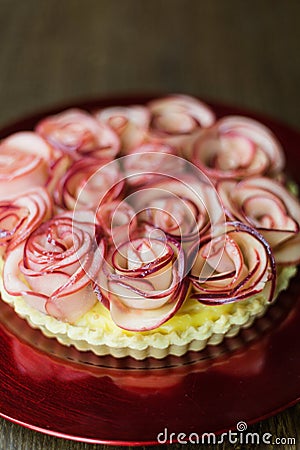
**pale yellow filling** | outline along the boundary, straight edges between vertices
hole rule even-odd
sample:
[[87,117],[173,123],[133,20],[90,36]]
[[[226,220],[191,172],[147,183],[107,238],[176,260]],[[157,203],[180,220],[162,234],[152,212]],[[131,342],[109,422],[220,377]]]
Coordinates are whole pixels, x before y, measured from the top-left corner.
[[[191,327],[197,328],[201,326],[207,321],[217,321],[222,316],[228,314],[233,314],[240,310],[248,309],[249,305],[257,302],[261,303],[267,301],[262,292],[245,300],[217,306],[207,306],[200,303],[196,299],[187,298],[182,306],[172,318],[156,329],[144,332],[138,332],[143,335],[149,335],[157,333],[168,334],[174,332],[182,332]],[[78,320],[75,324],[81,327],[85,327],[94,330],[101,329],[110,334],[114,333],[119,334],[121,329],[112,321],[109,311],[100,303],[97,303],[93,308]],[[296,267],[284,267],[279,274],[277,281],[277,285],[276,292],[278,293],[287,288],[289,280],[296,273]],[[122,332],[128,335],[133,335],[138,333],[132,332],[123,329]]]

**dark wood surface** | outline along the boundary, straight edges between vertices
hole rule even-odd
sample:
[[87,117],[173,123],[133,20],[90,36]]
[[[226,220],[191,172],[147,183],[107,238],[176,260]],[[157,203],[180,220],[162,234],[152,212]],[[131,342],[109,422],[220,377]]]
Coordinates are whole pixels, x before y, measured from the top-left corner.
[[[144,92],[186,92],[209,99],[246,107],[255,111],[268,114],[298,128],[300,115],[300,4],[297,0],[284,2],[270,0],[245,2],[238,0],[214,1],[190,0],[79,0],[60,0],[34,1],[0,0],[0,126],[4,125],[21,116],[60,103],[101,96]],[[100,449],[105,447],[68,441],[48,436],[25,429],[0,419],[0,448],[5,450],[68,449]],[[296,437],[299,446],[275,445],[276,449],[300,448],[300,404],[271,418],[249,427],[249,431],[266,432],[283,437]],[[235,448],[226,443],[214,448]],[[188,448],[188,445],[178,445],[173,448]]]

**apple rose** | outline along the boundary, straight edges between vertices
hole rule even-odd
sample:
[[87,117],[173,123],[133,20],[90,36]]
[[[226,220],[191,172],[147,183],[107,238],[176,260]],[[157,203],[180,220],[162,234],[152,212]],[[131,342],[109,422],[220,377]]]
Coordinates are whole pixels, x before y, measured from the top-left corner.
[[47,117],[37,124],[36,131],[50,143],[54,148],[71,155],[75,159],[85,156],[112,160],[118,153],[120,149],[120,142],[116,133],[107,125],[98,121],[92,116],[86,112],[79,109],[70,109],[53,116]]
[[125,156],[123,160],[123,164],[127,182],[130,186],[137,187],[145,184],[161,176],[177,173],[181,171],[185,161],[180,158],[175,156],[176,150],[171,145],[160,143],[148,143],[142,145],[131,151],[129,155]]
[[48,165],[51,163],[53,155],[51,148],[43,138],[32,132],[18,132],[3,140],[0,145],[0,200],[4,200],[22,193],[26,190],[39,186],[44,186],[48,178]]
[[95,116],[98,121],[107,123],[120,137],[122,144],[123,153],[125,153],[141,144],[145,141],[150,121],[150,112],[146,107],[139,105],[133,105],[131,106],[118,106],[105,108],[95,112]]
[[212,180],[225,179],[235,179],[237,180],[256,175],[261,175],[276,176],[281,172],[284,166],[284,156],[282,148],[280,144],[270,130],[260,123],[245,117],[233,116],[229,116],[221,119],[211,128],[202,132],[194,142],[191,156],[191,160],[194,164],[208,175]]
[[97,301],[91,281],[100,269],[102,263],[104,251],[104,241],[100,239],[98,243],[95,238],[95,226],[90,222],[73,220],[71,214],[57,216],[42,224],[30,235],[25,244],[21,244],[8,253],[3,269],[4,286],[7,292],[16,296],[23,296],[24,300],[32,307],[61,321],[74,322],[82,315],[92,308]]
[[40,187],[39,189],[33,189],[23,194],[9,200],[4,200],[0,201],[0,253],[4,253],[5,250],[10,251],[27,239],[28,236],[44,221],[50,218],[52,213],[52,201],[48,193],[44,188]]
[[185,95],[172,95],[167,97],[154,100],[147,104],[152,116],[151,125],[151,130],[156,134],[161,136],[176,135],[188,135],[200,128],[210,127],[215,121],[215,116],[212,110],[204,103],[192,97]]
[[107,164],[106,160],[101,160],[94,158],[84,158],[75,161],[59,181],[53,194],[56,205],[69,210],[84,208],[95,209],[102,201],[102,203],[114,200],[120,197],[124,188],[124,183],[117,162],[111,162]]
[[164,242],[160,239],[145,237],[140,237],[123,243],[117,248],[111,250],[103,265],[98,278],[96,290],[101,301],[109,308],[112,319],[118,326],[126,330],[139,331],[150,330],[156,328],[173,316],[183,302],[186,294],[186,285],[183,280],[185,268],[184,254],[178,243],[168,239]]
[[226,224],[226,231],[212,236],[206,236],[195,248],[191,253],[194,258],[189,278],[192,284],[192,296],[203,304],[212,305],[234,302],[248,298],[261,291],[271,301],[273,297],[276,280],[276,265],[270,247],[261,234],[253,228],[239,222],[231,222]]
[[226,180],[221,181],[217,184],[217,188],[227,213],[232,220],[236,219],[256,228],[257,228],[269,243],[274,254],[277,264],[298,264],[300,260],[300,237],[299,233],[300,219],[300,207],[299,200],[286,189],[284,185],[272,179],[264,177],[253,177],[239,182]]
[[135,211],[129,204],[124,201],[115,201],[101,204],[100,205],[96,212],[96,222],[101,228],[103,235],[107,237],[110,243],[112,243],[116,246],[120,243],[128,240],[137,227],[137,219]]
[[72,165],[73,161],[73,160],[70,156],[66,154],[62,154],[56,160],[52,166],[50,167],[49,176],[46,183],[46,187],[48,192],[53,196],[53,193],[56,187],[60,182],[61,179],[65,174],[68,168]]
[[142,189],[133,193],[128,199],[134,208],[138,213],[138,219],[147,225],[162,230],[169,236],[182,242],[191,242],[197,240],[211,229],[209,228],[225,218],[222,206],[215,190],[212,186],[192,175],[183,174],[176,178],[166,177],[160,181],[149,183]]

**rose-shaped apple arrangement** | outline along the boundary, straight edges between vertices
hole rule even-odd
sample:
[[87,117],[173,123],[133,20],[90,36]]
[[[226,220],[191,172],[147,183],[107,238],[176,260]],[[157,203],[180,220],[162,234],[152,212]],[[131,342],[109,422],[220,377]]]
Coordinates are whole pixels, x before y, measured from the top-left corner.
[[[137,174],[128,173],[128,167],[132,167],[132,158],[137,165],[134,153],[119,159],[118,166],[124,169],[124,182],[127,186],[127,195],[124,199],[103,202],[99,196],[100,203],[95,216],[95,222],[100,228],[102,236],[106,236],[107,251],[97,277],[92,278],[95,284],[95,291],[100,301],[110,310],[111,318],[121,328],[134,331],[144,331],[156,328],[175,314],[185,299],[189,283],[187,276],[187,249],[183,247],[186,240],[190,246],[199,241],[201,235],[213,230],[214,222],[220,226],[220,221],[224,220],[224,214],[215,190],[209,183],[206,177],[196,176],[194,168],[179,157],[169,153],[159,153],[158,156],[163,155],[165,166],[169,169],[167,175],[158,167],[153,172],[153,165],[144,162],[155,160],[157,149],[153,152],[145,152],[138,171],[139,186],[131,181]],[[113,161],[97,170],[89,179],[80,192],[74,212],[74,218],[82,209],[81,197],[85,198],[96,179],[101,179],[103,173],[113,167],[117,161]]]
[[42,222],[51,217],[53,208],[52,205],[52,201],[46,189],[41,187],[42,188],[29,190],[24,194],[14,198],[0,202],[0,251],[2,254],[15,248],[27,239],[29,236]]
[[186,286],[184,282],[185,266],[185,259],[183,251],[175,240],[169,239],[165,241],[145,236],[137,238],[123,243],[115,249],[111,249],[106,261],[102,266],[97,282],[99,299],[110,309],[111,317],[119,327],[135,331],[143,331],[156,328],[174,315],[184,300],[186,292]]
[[127,153],[131,149],[135,148],[143,143],[147,140],[147,133],[150,121],[150,115],[149,111],[146,107],[139,105],[134,105],[127,107],[111,107],[104,109],[95,112],[95,117],[101,123],[105,123],[111,127],[119,136],[122,144],[122,149],[123,153]]
[[81,209],[90,209],[94,210],[101,203],[110,202],[121,197],[124,186],[118,163],[107,164],[110,161],[87,157],[86,158],[75,161],[58,181],[54,189],[53,196],[56,205],[61,209],[74,210],[75,206]]
[[[103,240],[95,241],[95,230],[90,219],[83,217],[81,221],[73,219],[71,214],[66,214],[54,217],[43,223],[29,236],[27,240],[7,253],[3,273],[5,290],[12,295],[23,296],[26,302],[33,307],[62,321],[73,322],[92,308],[96,301],[91,281],[92,277],[96,275],[100,268],[104,254],[105,244]],[[19,276],[21,272],[23,279]]]
[[257,231],[250,227],[239,222],[228,222],[225,226],[225,232],[217,233],[213,236],[207,236],[196,250],[192,251],[193,260],[191,272],[189,276],[194,289],[193,296],[198,299],[201,303],[213,305],[228,303],[248,298],[257,293],[264,291],[265,296],[271,301],[274,293],[276,278],[276,268],[274,259],[269,245]]
[[[205,179],[198,177],[193,173],[181,173],[175,171],[175,175],[162,176],[159,172],[154,172],[152,177],[146,185],[142,186],[128,197],[128,201],[133,205],[138,214],[139,221],[149,228],[160,229],[170,237],[179,240],[183,246],[187,242],[192,242],[199,241],[200,237],[204,235],[211,230],[211,225],[224,221],[224,214],[217,194],[212,185],[207,183]],[[173,162],[174,169],[180,167],[180,158],[170,158]]]
[[46,118],[39,123],[36,128],[36,132],[42,136],[54,149],[64,153],[70,154],[75,160],[86,156],[100,158],[112,159],[118,154],[120,147],[120,143],[117,135],[107,124],[101,123],[84,111],[77,109],[70,109],[57,115]]
[[209,176],[211,180],[228,179],[234,179],[239,180],[250,176],[267,174],[265,175],[276,176],[281,172],[284,166],[284,154],[281,146],[272,132],[263,125],[249,118],[236,116],[230,116],[221,119],[206,132],[200,134],[194,142],[191,154],[192,162]]
[[153,133],[164,136],[169,135],[188,135],[202,128],[210,127],[215,122],[215,116],[213,112],[206,104],[186,95],[174,95],[162,99],[158,99],[150,102],[148,105],[151,115],[151,128]]
[[256,228],[265,238],[271,246],[277,263],[290,265],[299,263],[300,259],[300,237],[299,233],[300,219],[300,212],[298,199],[283,185],[277,181],[264,177],[253,177],[240,182],[230,181],[222,181],[218,183],[217,188],[225,208],[229,217],[236,219]]
[[0,142],[0,249],[4,264],[3,271],[4,288],[12,297],[21,296],[33,308],[60,321],[75,323],[99,301],[109,310],[111,318],[119,328],[136,332],[156,329],[171,318],[190,297],[208,306],[241,301],[259,293],[267,300],[273,300],[276,284],[276,273],[285,265],[298,263],[300,251],[300,209],[298,199],[290,193],[285,182],[283,149],[274,134],[263,125],[249,118],[235,116],[216,118],[211,108],[198,100],[188,96],[173,95],[141,105],[116,106],[89,112],[73,109],[45,118],[37,124],[35,131],[16,133]]
[[52,149],[43,138],[32,132],[20,132],[12,135],[2,141],[0,145],[0,200],[4,200],[23,193],[28,189],[45,185],[49,177],[50,168],[54,158],[54,153]]
[[143,144],[155,144],[159,143],[169,144],[180,152],[182,141],[202,129],[210,127],[215,121],[215,114],[209,106],[202,102],[188,95],[171,95],[164,98],[156,99],[150,102],[145,106],[135,105],[128,107],[111,107],[96,111],[95,116],[100,122],[104,121],[116,131],[121,138],[122,146],[122,153],[127,154],[135,150]]

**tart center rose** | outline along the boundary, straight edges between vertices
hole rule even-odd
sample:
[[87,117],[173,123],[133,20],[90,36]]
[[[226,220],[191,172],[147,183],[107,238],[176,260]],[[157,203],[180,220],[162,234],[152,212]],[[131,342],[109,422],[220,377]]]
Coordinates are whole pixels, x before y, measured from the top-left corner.
[[21,244],[8,253],[5,263],[3,272],[5,288],[12,295],[21,295],[29,305],[62,321],[73,322],[93,307],[97,300],[93,290],[91,281],[100,269],[104,253],[104,243],[102,239],[98,244],[94,237],[95,231],[94,225],[90,222],[72,220],[71,215],[65,215],[57,216],[39,226],[29,237],[25,244]]
[[96,283],[96,291],[103,304],[109,308],[113,320],[118,326],[127,330],[142,331],[156,328],[173,316],[183,302],[186,294],[186,285],[184,281],[185,269],[185,259],[183,251],[176,241],[169,239],[164,241],[148,235],[125,242],[115,249],[111,250],[103,265]]
[[184,165],[183,159],[174,156],[176,152],[175,148],[167,144],[157,143],[148,143],[139,146],[122,159],[127,182],[130,186],[138,187],[154,180],[167,174],[175,173],[180,174]]
[[209,305],[215,305],[243,300],[261,292],[271,301],[273,297],[276,280],[276,265],[270,247],[263,237],[253,228],[238,222],[229,222],[226,226],[226,232],[219,235],[207,236],[191,253],[195,259],[189,276],[192,286],[192,296],[202,303]]
[[[161,180],[147,184],[141,189],[133,193],[128,199],[138,213],[139,220],[149,227],[161,229],[169,236],[178,240],[183,243],[192,242],[199,239],[212,228],[217,224],[224,221],[224,214],[222,206],[214,187],[198,177],[194,175],[186,173],[181,173],[180,176],[166,176]],[[174,164],[182,159],[174,157]]]

